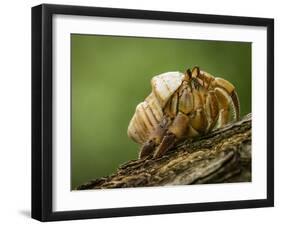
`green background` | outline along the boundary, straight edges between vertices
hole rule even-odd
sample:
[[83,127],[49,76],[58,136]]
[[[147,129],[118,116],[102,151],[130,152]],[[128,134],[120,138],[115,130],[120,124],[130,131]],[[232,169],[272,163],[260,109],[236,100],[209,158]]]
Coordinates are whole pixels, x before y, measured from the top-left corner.
[[241,105],[241,116],[251,111],[251,43],[191,40],[144,38],[107,36],[71,34],[71,65],[72,87],[72,144],[71,183],[73,188],[89,180],[109,175],[114,172],[119,165],[129,160],[137,158],[138,150],[138,145],[127,137],[127,130],[128,124],[135,110],[136,105],[143,100],[151,91],[150,81],[153,76],[168,71],[183,71],[196,65],[202,69],[216,76],[222,77],[230,81],[236,86]]

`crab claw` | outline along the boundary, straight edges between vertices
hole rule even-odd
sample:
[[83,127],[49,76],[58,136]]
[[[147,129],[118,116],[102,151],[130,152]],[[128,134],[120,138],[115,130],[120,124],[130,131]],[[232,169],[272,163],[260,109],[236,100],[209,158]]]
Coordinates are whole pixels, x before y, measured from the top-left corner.
[[157,158],[163,155],[170,149],[172,148],[176,141],[176,137],[175,134],[171,133],[167,134],[166,134],[163,139],[161,143],[157,148],[154,153],[153,158]]
[[156,144],[153,140],[148,140],[150,141],[145,142],[141,148],[139,154],[139,159],[145,158],[145,157],[149,155],[154,151]]

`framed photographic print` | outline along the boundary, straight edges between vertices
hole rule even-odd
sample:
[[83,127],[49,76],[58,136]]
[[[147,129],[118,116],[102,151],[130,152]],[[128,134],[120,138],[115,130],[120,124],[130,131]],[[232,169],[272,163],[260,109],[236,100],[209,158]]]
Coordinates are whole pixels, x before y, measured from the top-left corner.
[[152,11],[43,4],[32,8],[32,217],[41,221],[46,221],[172,213],[244,208],[267,207],[274,205],[274,131],[274,23],[273,19]]

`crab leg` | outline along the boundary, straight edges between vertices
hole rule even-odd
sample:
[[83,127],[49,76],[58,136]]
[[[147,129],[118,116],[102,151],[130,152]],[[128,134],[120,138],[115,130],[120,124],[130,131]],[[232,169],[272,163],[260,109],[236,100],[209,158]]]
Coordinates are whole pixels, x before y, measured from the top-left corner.
[[168,129],[163,138],[160,144],[156,149],[154,153],[154,157],[156,158],[163,155],[166,151],[167,151],[180,139],[186,136],[187,132],[188,134],[189,124],[190,120],[188,116],[180,112],[179,112],[171,125]]
[[226,92],[228,92],[227,93],[231,100],[229,104],[232,105],[233,109],[230,110],[233,110],[234,118],[236,120],[238,120],[239,119],[240,109],[239,99],[237,94],[235,90],[235,88],[231,83],[224,79],[220,78],[214,78],[216,79],[212,81],[214,87],[220,88]]
[[167,129],[170,124],[170,120],[168,118],[164,117],[157,127],[152,131],[150,135],[148,140],[142,145],[140,149],[139,158],[143,158],[149,155],[154,152],[155,147],[161,143],[165,134],[166,134]]
[[231,98],[226,91],[221,88],[215,88],[215,93],[219,103],[220,108],[218,121],[217,122],[216,127],[219,128],[226,124],[229,120],[229,117],[233,116],[231,114],[230,116],[230,111],[229,111],[232,106],[231,104],[232,100]]
[[238,120],[239,120],[240,110],[240,105],[238,95],[236,91],[234,90],[231,96],[232,100],[234,104],[235,110],[235,119]]
[[219,107],[218,100],[216,96],[214,91],[209,91],[209,93],[207,95],[205,104],[206,116],[208,122],[208,126],[206,128],[205,132],[209,132],[214,126],[218,116],[219,112]]
[[139,159],[140,159],[144,158],[152,153],[156,145],[157,145],[154,140],[150,139],[152,140],[149,140],[143,144],[140,150],[139,155]]
[[153,157],[156,158],[157,158],[165,154],[166,152],[167,151],[174,145],[176,141],[176,137],[175,134],[171,133],[169,133],[165,135],[162,141],[155,151]]
[[194,117],[191,118],[190,122],[190,126],[197,131],[202,134],[205,130],[208,124],[207,119],[205,112],[202,108],[200,108],[196,110]]

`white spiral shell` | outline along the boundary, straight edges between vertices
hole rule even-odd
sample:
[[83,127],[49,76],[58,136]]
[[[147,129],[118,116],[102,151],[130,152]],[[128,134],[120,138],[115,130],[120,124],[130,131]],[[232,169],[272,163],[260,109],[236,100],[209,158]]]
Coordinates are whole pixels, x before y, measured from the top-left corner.
[[184,75],[179,72],[167,72],[156,76],[152,78],[151,83],[152,87],[152,91],[144,101],[137,105],[135,112],[129,124],[127,132],[128,136],[133,139],[136,143],[142,144],[147,140],[151,132],[157,127],[163,116],[163,109],[169,99],[180,86]]

